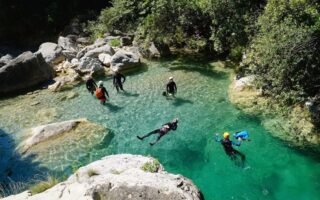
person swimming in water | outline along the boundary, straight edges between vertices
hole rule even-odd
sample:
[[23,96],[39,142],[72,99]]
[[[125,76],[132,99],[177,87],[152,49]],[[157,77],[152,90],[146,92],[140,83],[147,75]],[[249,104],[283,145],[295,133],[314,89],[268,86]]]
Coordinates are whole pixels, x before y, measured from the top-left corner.
[[232,161],[236,161],[239,156],[240,156],[241,161],[241,165],[243,166],[246,158],[244,154],[233,148],[233,146],[239,146],[241,145],[241,141],[234,142],[229,139],[230,137],[230,133],[226,132],[223,135],[223,139],[220,139],[218,133],[216,133],[215,138],[216,142],[220,142],[222,145],[224,149],[226,154],[230,157]]
[[149,133],[141,137],[139,136],[137,136],[138,139],[143,140],[145,138],[150,136],[154,134],[159,134],[158,139],[157,137],[156,141],[148,143],[151,145],[151,146],[158,142],[161,138],[162,137],[165,135],[171,130],[175,131],[177,129],[178,119],[179,118],[175,118],[172,122],[169,122],[163,125],[162,126],[162,127],[153,131],[152,131]]
[[89,92],[93,95],[97,87],[97,85],[93,79],[91,74],[90,74],[87,79],[86,82],[86,87]]
[[106,95],[109,99],[109,95],[106,89],[103,85],[103,82],[101,81],[98,82],[99,87],[96,90],[96,97],[100,100],[101,104],[103,104],[104,105],[107,100]]
[[[119,70],[116,70],[113,77],[113,84],[116,88],[116,89],[118,93],[120,88],[123,92],[124,91],[123,87],[123,83],[124,83],[126,79],[124,75],[119,72]],[[123,82],[122,80],[123,78]]]

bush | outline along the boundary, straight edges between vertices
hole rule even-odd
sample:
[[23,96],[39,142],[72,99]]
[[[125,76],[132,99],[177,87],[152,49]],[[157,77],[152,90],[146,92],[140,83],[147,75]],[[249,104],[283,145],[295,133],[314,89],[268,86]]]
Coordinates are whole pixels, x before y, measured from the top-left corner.
[[243,62],[247,71],[256,75],[257,79],[257,86],[264,88],[266,93],[270,95],[280,102],[289,105],[304,102],[307,97],[316,95],[319,90],[320,80],[320,20],[319,7],[314,0],[299,0],[295,1],[279,0],[269,0],[264,12],[260,17],[258,22],[259,32],[254,38],[245,60]]
[[207,0],[181,0],[177,1],[167,0],[160,0],[156,1],[150,0],[114,0],[112,4],[113,6],[102,11],[97,21],[92,23],[89,28],[93,37],[99,36],[106,32],[112,33],[117,30],[127,33],[135,34],[135,41],[141,40],[147,43],[152,42],[166,43],[168,45],[181,48],[186,47],[201,51],[205,50],[220,53],[228,52],[234,47],[247,44],[249,37],[253,32],[251,23],[253,23],[257,17],[260,10],[260,0],[247,1],[229,0],[230,1],[220,0],[211,1]]
[[148,172],[154,173],[157,172],[160,167],[160,162],[156,159],[155,159],[151,162],[146,162],[141,168],[143,171]]
[[120,39],[113,39],[108,42],[110,46],[115,47],[121,46],[120,45]]
[[51,188],[60,182],[56,178],[52,176],[49,176],[46,181],[42,181],[33,186],[29,189],[32,195],[40,193],[46,191],[46,190]]

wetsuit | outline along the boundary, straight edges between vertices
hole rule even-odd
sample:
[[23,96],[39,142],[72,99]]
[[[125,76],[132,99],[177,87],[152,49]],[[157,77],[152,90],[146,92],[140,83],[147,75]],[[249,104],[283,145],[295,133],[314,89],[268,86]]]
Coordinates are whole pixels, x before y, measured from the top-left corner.
[[105,105],[106,99],[107,101],[106,95],[109,99],[109,97],[108,93],[105,87],[103,86],[98,87],[102,89],[102,94],[104,95],[100,98],[99,99],[103,105],[104,103]]
[[[123,87],[123,83],[124,83],[126,79],[125,76],[120,73],[115,73],[114,77],[113,78],[113,83],[119,93],[119,88],[123,91],[124,91]],[[122,78],[123,80],[123,81],[121,80]]]
[[158,139],[157,137],[156,141],[150,143],[150,145],[154,145],[156,143],[160,140],[162,136],[166,135],[170,130],[174,130],[174,132],[177,128],[177,123],[174,123],[170,122],[165,124],[159,129],[157,129],[141,137],[140,136],[136,136],[141,140],[143,140],[145,138],[150,136],[154,134],[159,134]]
[[95,82],[92,78],[91,78],[87,80],[86,83],[86,87],[91,94],[94,94],[95,91],[97,86]]
[[175,94],[177,91],[177,87],[175,82],[173,81],[169,81],[167,84],[166,89],[168,94]]
[[238,146],[242,145],[241,144],[241,142],[234,142],[227,138],[225,139],[220,140],[220,139],[216,137],[216,141],[221,143],[223,146],[226,153],[231,159],[232,160],[236,160],[238,154],[241,158],[242,162],[246,161],[245,160],[245,155],[233,148],[233,145]]

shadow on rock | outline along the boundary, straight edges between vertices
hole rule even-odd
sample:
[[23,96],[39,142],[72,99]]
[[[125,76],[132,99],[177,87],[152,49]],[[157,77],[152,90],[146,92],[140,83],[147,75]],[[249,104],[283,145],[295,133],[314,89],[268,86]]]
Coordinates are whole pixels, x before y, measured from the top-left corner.
[[36,177],[44,177],[49,171],[45,168],[40,166],[40,163],[34,161],[34,155],[23,156],[16,151],[16,145],[13,138],[12,139],[11,134],[7,133],[0,128],[0,167],[0,196],[6,196],[24,191],[28,186],[31,182],[35,181]]

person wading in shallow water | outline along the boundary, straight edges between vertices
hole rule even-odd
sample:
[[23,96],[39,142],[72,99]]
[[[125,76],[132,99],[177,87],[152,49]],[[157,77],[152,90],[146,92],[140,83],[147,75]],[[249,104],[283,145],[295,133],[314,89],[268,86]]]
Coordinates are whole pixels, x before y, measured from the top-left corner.
[[170,95],[174,96],[175,94],[176,92],[177,94],[177,88],[176,84],[173,79],[173,77],[171,77],[170,76],[169,81],[166,86],[166,92],[163,92],[163,95],[166,96]]
[[[119,70],[116,70],[113,77],[113,84],[116,88],[116,89],[118,93],[120,88],[123,92],[124,91],[123,87],[123,83],[124,83],[126,79],[124,75],[119,72]],[[123,78],[123,82],[122,80]]]
[[156,141],[148,143],[151,145],[151,146],[158,142],[161,138],[162,137],[167,134],[170,130],[174,130],[174,132],[177,128],[178,119],[176,118],[171,122],[169,122],[163,125],[162,126],[160,129],[157,129],[141,137],[139,136],[137,136],[138,139],[143,140],[145,138],[150,136],[154,134],[159,134],[158,139],[157,137]]
[[220,139],[218,135],[219,135],[218,132],[215,136],[215,138],[216,142],[220,142],[222,145],[224,149],[226,154],[230,157],[232,161],[237,161],[240,156],[240,160],[241,158],[239,165],[243,167],[244,165],[245,159],[245,155],[233,148],[233,145],[238,146],[242,145],[240,141],[236,142],[231,141],[229,138],[230,137],[230,133],[226,132],[223,135],[223,139]]
[[109,99],[109,97],[108,93],[106,89],[103,85],[103,82],[101,81],[98,82],[99,87],[96,90],[96,97],[100,100],[101,104],[103,104],[104,105],[107,100],[106,95]]
[[92,76],[93,75],[89,75],[86,81],[86,87],[89,92],[93,95],[97,87],[97,85],[93,79]]

